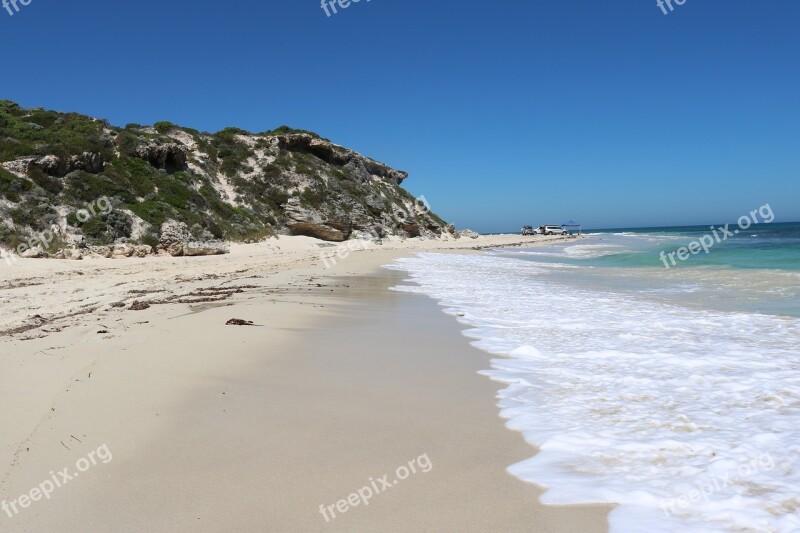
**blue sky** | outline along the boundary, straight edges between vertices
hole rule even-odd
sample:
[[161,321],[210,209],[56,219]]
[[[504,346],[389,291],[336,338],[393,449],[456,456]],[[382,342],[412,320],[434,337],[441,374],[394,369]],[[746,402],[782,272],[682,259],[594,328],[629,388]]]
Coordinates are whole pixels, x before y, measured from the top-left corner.
[[794,1],[690,0],[665,17],[654,0],[548,1],[363,0],[327,18],[318,0],[277,0],[214,2],[203,0],[139,0],[135,2],[33,0],[12,17],[0,10],[0,42],[4,59],[0,96],[23,104],[104,117],[119,125],[167,120],[211,132],[232,125],[259,132],[283,124],[319,132],[323,136],[409,172],[408,190],[425,196],[440,215],[456,224],[485,232],[515,230],[524,224],[561,223],[573,218],[592,228],[728,222],[768,202],[780,221],[800,220],[800,37],[800,3]]

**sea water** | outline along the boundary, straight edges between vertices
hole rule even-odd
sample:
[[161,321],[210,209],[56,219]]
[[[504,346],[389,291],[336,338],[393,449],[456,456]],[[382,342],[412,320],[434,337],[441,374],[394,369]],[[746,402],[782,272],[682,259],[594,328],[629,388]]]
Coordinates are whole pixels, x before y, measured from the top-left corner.
[[471,329],[465,331],[477,347],[499,356],[485,374],[506,387],[499,392],[501,415],[541,452],[508,468],[512,474],[547,489],[541,500],[549,504],[617,503],[609,518],[612,532],[800,532],[800,225],[776,224],[750,231],[667,269],[659,258],[661,251],[671,252],[700,237],[709,227],[600,232],[545,248],[498,250],[483,254],[424,254],[400,260],[391,267],[409,272],[412,283],[395,289],[430,295]]

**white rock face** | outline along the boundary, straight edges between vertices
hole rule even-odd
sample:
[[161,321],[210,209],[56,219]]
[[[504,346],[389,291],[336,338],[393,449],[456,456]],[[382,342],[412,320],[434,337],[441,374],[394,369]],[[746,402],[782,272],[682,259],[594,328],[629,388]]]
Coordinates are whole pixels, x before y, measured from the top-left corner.
[[39,247],[34,247],[26,250],[21,253],[19,257],[26,258],[46,258],[47,254]]

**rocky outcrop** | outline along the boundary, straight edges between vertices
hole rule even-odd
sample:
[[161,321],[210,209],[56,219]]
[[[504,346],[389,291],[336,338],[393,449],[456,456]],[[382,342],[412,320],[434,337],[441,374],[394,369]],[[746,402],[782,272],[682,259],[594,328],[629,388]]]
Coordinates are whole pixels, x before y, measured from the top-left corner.
[[332,242],[341,242],[347,240],[349,233],[346,234],[342,231],[327,225],[304,222],[287,225],[291,235],[306,236]]
[[39,157],[26,157],[3,163],[3,167],[18,174],[24,174],[36,169],[50,176],[57,177],[63,177],[76,170],[81,170],[95,174],[102,172],[106,163],[100,153],[90,152],[85,152],[79,155],[75,155],[64,158],[54,155],[47,155]]
[[126,243],[113,246],[112,255],[113,258],[128,258],[133,256],[135,252],[135,246]]
[[191,257],[198,256],[223,255],[230,252],[229,246],[225,243],[215,242],[202,242],[192,241],[184,244],[181,256]]
[[106,163],[101,154],[93,152],[85,152],[78,156],[70,156],[67,160],[65,175],[75,170],[82,170],[94,174],[102,172]]
[[332,165],[346,167],[352,172],[364,171],[365,177],[375,176],[386,179],[397,185],[401,184],[408,177],[408,173],[394,169],[386,165],[323,139],[318,138],[306,133],[297,133],[276,136],[279,147],[294,152],[303,152],[311,154]]
[[371,159],[362,157],[362,162],[369,173],[388,180],[397,185],[401,185],[408,177],[408,173],[404,171],[400,171],[392,168],[384,164]]
[[352,158],[352,152],[330,142],[304,133],[280,135],[276,137],[279,147],[286,150],[294,152],[303,152],[312,154],[330,164],[338,166],[345,166]]
[[65,250],[60,250],[53,256],[55,259],[68,260],[83,260],[83,252],[79,250],[71,249],[63,249]]
[[473,231],[469,229],[465,229],[460,232],[460,236],[466,238],[476,239],[480,237],[478,233]]
[[423,198],[416,199],[401,187],[408,174],[306,131],[284,127],[257,135],[234,127],[210,134],[168,123],[145,126],[130,124],[123,129],[79,114],[66,115],[40,109],[26,109],[0,99],[0,138],[15,145],[15,159],[0,163],[0,246],[29,241],[39,230],[40,220],[61,229],[56,242],[67,250],[77,249],[87,257],[129,258],[165,253],[180,256],[219,254],[229,251],[221,241],[256,242],[275,235],[305,235],[332,242],[356,238],[380,240],[387,237],[458,238],[455,229],[431,212]]
[[138,146],[133,150],[131,155],[148,161],[153,167],[167,171],[169,173],[188,169],[187,149],[182,145],[175,143],[170,143],[160,144],[152,142],[150,143]]
[[304,207],[298,197],[291,197],[285,206],[285,214],[287,218],[287,227],[291,235],[308,236],[331,242],[341,242],[349,238],[353,230],[353,225],[351,221],[344,222],[328,221],[324,220],[318,211]]
[[134,252],[133,256],[139,258],[143,258],[147,256],[152,254],[153,251],[151,246],[147,245],[138,245],[134,247]]
[[161,227],[159,244],[159,248],[174,256],[178,256],[183,255],[183,246],[192,238],[188,226],[183,223],[170,220],[164,223]]
[[92,256],[110,259],[113,257],[113,246],[92,246],[88,248],[88,250],[90,255]]
[[411,223],[413,224],[403,224],[402,227],[405,232],[411,237],[420,237],[422,234],[420,225]]
[[218,242],[193,240],[190,229],[185,223],[173,221],[168,221],[161,226],[161,237],[158,247],[174,257],[189,256],[197,256],[220,255],[229,253],[229,247],[226,243]]
[[20,255],[20,257],[25,258],[44,258],[48,257],[47,253],[42,250],[42,249],[38,247],[34,247],[23,251]]

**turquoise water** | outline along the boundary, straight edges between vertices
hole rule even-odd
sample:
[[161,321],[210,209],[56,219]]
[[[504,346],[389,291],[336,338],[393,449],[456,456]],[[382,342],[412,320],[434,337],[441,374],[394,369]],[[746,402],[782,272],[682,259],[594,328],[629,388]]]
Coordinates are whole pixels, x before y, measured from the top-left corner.
[[[707,266],[749,269],[800,270],[800,223],[788,223],[784,224],[757,224],[743,231],[734,225],[729,225],[728,232],[737,233],[731,237],[718,228],[715,236],[711,226],[696,226],[655,229],[651,228],[630,230],[636,234],[653,236],[657,241],[637,251],[605,256],[599,260],[599,264],[611,266],[625,266],[629,265],[644,266],[654,264],[659,267],[664,267],[664,260],[660,255],[661,250],[667,255],[681,247],[687,246],[693,241],[699,242],[704,236],[708,236],[706,242],[713,240],[713,245],[709,247],[709,254],[703,250],[684,261],[679,261],[675,255],[675,265],[668,257],[666,263],[671,268]],[[659,256],[654,263],[652,255],[655,250]]]
[[[800,223],[762,224],[752,226],[746,230],[740,230],[732,223],[727,231],[739,233],[722,240],[724,233],[717,229],[718,241],[710,226],[690,226],[663,228],[639,228],[620,230],[606,230],[589,233],[593,243],[603,243],[609,246],[609,253],[595,257],[575,257],[577,264],[610,267],[645,267],[666,268],[661,252],[667,256],[665,264],[672,268],[715,267],[719,268],[752,269],[800,270]],[[675,264],[668,258],[668,254],[695,241],[699,242],[705,236],[709,236],[705,242],[714,241],[707,254],[703,249],[682,262],[674,254]]]
[[429,295],[468,328],[465,332],[475,346],[497,356],[485,374],[504,386],[497,398],[508,427],[524,433],[526,441],[538,446],[541,453],[508,467],[510,474],[548,489],[540,500],[552,504],[616,503],[609,517],[611,533],[800,532],[797,496],[800,492],[800,277],[798,265],[798,224],[760,227],[693,255],[676,267],[666,269],[658,257],[702,237],[709,228],[642,229],[593,233],[585,237],[529,249],[498,249],[482,254],[424,254],[398,260],[394,267],[406,271],[413,283],[395,289]]
[[[767,224],[762,222],[744,230],[733,224],[727,228],[732,235],[724,238],[719,226],[714,226],[720,239],[715,238],[712,226],[691,226],[664,228],[640,228],[589,232],[582,238],[542,248],[511,250],[496,250],[494,254],[525,260],[547,268],[544,272],[554,281],[597,291],[610,291],[681,306],[721,311],[739,311],[800,317],[800,223]],[[677,251],[700,241],[712,244],[694,254],[684,253],[685,260],[680,260]]]
[[[424,254],[398,260],[394,267],[408,272],[413,284],[395,289],[430,295],[469,328],[465,333],[477,347],[499,356],[485,374],[506,387],[499,392],[501,412],[509,428],[523,432],[527,441],[538,446],[540,453],[508,468],[513,475],[546,488],[542,502],[556,504],[603,502],[617,504],[609,517],[611,533],[800,532],[798,443],[800,439],[800,224],[760,224],[747,229],[717,242],[709,226],[600,231],[543,247],[493,250],[484,254]],[[666,268],[661,258],[701,239],[714,245]]]

